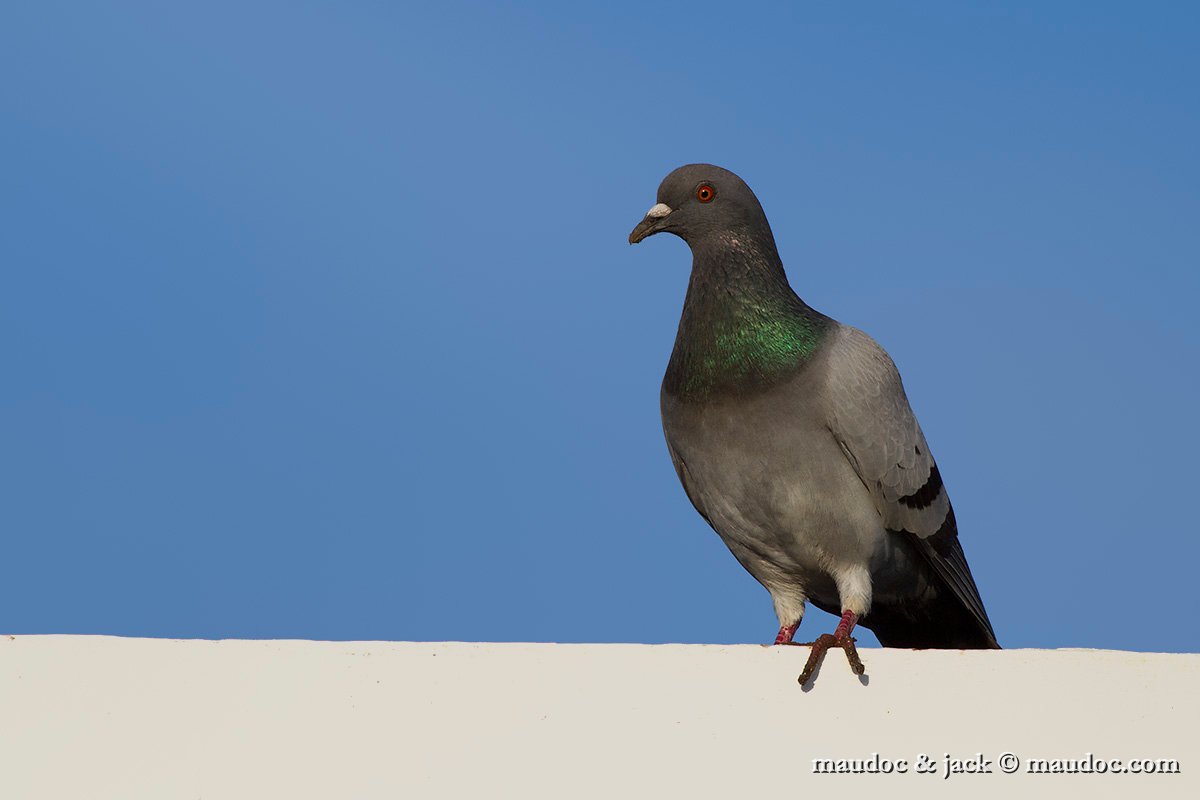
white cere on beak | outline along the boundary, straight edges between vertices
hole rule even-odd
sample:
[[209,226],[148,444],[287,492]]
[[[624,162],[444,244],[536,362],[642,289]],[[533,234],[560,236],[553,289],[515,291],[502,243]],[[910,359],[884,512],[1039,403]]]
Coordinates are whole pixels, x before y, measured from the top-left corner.
[[672,209],[664,203],[659,203],[650,208],[646,215],[647,217],[654,218],[660,218],[672,213]]

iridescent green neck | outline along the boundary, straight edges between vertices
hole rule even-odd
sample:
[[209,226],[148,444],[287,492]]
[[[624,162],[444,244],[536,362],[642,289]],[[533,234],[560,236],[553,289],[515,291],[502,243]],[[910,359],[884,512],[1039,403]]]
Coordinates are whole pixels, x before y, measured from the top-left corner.
[[786,293],[772,292],[694,298],[689,290],[690,309],[686,306],[663,388],[680,399],[693,401],[731,394],[752,394],[774,385],[800,370],[810,359],[833,321],[806,306],[788,287]]
[[663,390],[682,401],[697,402],[724,396],[744,396],[764,391],[800,371],[810,360],[826,332],[836,323],[803,303],[789,285],[770,230],[764,220],[757,226],[717,231],[688,240],[693,253],[693,265],[674,349],[663,383]]

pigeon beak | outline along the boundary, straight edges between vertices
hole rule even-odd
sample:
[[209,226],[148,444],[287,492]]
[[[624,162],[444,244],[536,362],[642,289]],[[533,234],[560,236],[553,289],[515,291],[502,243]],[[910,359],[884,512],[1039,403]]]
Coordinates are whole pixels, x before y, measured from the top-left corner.
[[661,231],[665,228],[667,218],[673,211],[670,207],[662,203],[656,203],[646,214],[644,218],[633,230],[629,236],[629,244],[635,244],[647,237]]

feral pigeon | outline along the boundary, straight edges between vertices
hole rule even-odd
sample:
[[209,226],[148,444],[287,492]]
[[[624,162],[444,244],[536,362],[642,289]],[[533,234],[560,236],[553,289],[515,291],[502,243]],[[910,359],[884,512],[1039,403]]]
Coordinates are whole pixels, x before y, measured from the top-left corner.
[[872,630],[884,646],[911,648],[998,648],[997,641],[959,541],[954,515],[940,472],[910,406],[893,360],[872,338],[809,307],[790,287],[764,210],[750,188],[733,172],[711,165],[693,163],[670,172],[658,188],[657,201],[628,237],[631,245],[659,232],[674,233],[690,245],[693,263],[678,333],[661,388],[662,421],[670,455],[689,500],[742,564],[770,593],[780,626],[775,644],[791,644],[808,602],[841,617],[835,632],[817,638],[800,681],[806,683],[829,647],[843,648],[856,674],[864,672],[851,633],[857,623]]

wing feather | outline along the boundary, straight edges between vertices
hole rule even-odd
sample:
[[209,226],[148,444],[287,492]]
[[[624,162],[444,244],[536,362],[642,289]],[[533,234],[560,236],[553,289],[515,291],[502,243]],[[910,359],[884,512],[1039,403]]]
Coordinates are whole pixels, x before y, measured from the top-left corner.
[[865,333],[845,325],[838,332],[830,353],[828,390],[830,405],[830,428],[873,500],[887,531],[909,537],[938,577],[972,615],[994,644],[994,633],[959,542],[952,507],[941,476],[904,391],[900,375],[888,354]]

